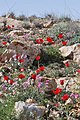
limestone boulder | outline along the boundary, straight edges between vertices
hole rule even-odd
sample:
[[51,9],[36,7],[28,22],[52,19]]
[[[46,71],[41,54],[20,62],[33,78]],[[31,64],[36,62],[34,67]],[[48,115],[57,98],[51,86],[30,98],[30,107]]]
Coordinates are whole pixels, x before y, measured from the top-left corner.
[[64,46],[59,49],[61,53],[62,56],[65,57],[69,57],[70,58],[75,62],[79,64],[80,64],[80,43],[75,44],[70,46]]
[[74,49],[73,46],[64,46],[59,49],[61,53],[61,54],[63,57],[67,57],[71,55],[72,54]]
[[43,24],[44,28],[49,28],[53,26],[54,22],[52,21],[48,21],[47,23]]
[[73,55],[73,61],[79,64],[80,64],[80,43],[73,45],[74,50],[73,53],[74,57]]
[[23,26],[23,21],[18,20],[10,18],[4,17],[0,17],[0,23],[4,23],[5,20],[6,22],[6,26],[8,26],[8,25],[12,27],[13,24],[14,26],[14,28],[17,29],[23,29],[22,24]]
[[12,36],[16,35],[20,36],[24,35],[24,32],[20,30],[14,30],[12,31],[7,35]]
[[14,106],[16,113],[16,118],[23,120],[33,120],[33,119],[37,120],[39,118],[37,117],[42,117],[44,114],[46,110],[45,106],[41,106],[36,103],[38,102],[33,102],[36,100],[31,99],[27,99],[26,102],[20,101],[19,101],[15,103],[15,108]]
[[14,108],[17,114],[16,113],[16,117],[17,119],[22,112],[23,114],[24,109],[23,106],[25,106],[25,102],[23,101],[17,101],[19,102],[15,102],[15,107]]
[[[79,92],[80,87],[80,83],[79,79],[80,81],[80,77],[79,75],[77,79],[77,77],[72,77],[74,78],[70,77],[66,78],[68,77],[62,77],[58,79],[56,79],[57,85],[57,87],[63,88],[62,89],[66,87],[66,90],[74,93]],[[64,80],[64,84],[62,85],[60,84],[60,80]]]
[[[38,117],[42,117],[44,114],[46,110],[45,106],[40,106],[36,103],[34,104],[33,102],[32,104],[28,104],[24,106],[24,112],[23,115],[21,117],[24,120],[24,119],[26,120],[28,119],[28,120],[33,120],[34,119],[37,120]],[[29,115],[32,114],[32,116]],[[26,118],[26,119],[25,119]]]

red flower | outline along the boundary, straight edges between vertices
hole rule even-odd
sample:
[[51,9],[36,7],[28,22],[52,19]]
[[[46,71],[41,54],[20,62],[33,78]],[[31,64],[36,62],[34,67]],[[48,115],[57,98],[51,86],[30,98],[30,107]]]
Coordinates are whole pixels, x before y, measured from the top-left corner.
[[19,62],[22,63],[24,62],[24,59],[20,59]]
[[11,28],[8,24],[7,28],[10,29]]
[[14,25],[12,25],[12,28],[14,28]]
[[20,72],[23,72],[24,70],[24,68],[20,68]]
[[55,44],[54,40],[53,42],[52,40],[52,44]]
[[60,84],[63,85],[64,84],[64,80],[60,80]]
[[42,43],[45,41],[41,38],[39,39],[41,44]]
[[11,86],[14,82],[13,80],[9,80],[8,82]]
[[31,77],[31,78],[35,80],[36,78],[36,74],[32,74]]
[[65,63],[64,63],[66,67],[69,67],[71,65],[67,62]]
[[16,58],[17,60],[20,59],[20,55],[16,55]]
[[8,81],[9,77],[8,76],[4,76],[4,80]]
[[49,37],[47,37],[47,41],[51,43],[52,43],[53,40]]
[[8,43],[5,41],[1,43],[4,45],[6,45]]
[[17,77],[21,79],[25,78],[25,75],[24,74],[21,74]]
[[37,39],[36,42],[38,44],[40,44],[40,40]]
[[80,69],[78,69],[77,72],[80,73]]
[[39,73],[40,71],[40,69],[38,69],[37,68],[36,73]]
[[40,60],[40,56],[38,56],[37,55],[36,60]]
[[43,66],[42,65],[39,69],[40,71],[44,71],[45,67]]
[[36,43],[39,44],[43,43],[45,41],[41,38],[37,39],[36,38]]
[[62,45],[67,45],[67,41],[62,41]]
[[52,90],[52,92],[56,95],[60,94],[62,91],[62,89],[60,88],[56,88],[56,90]]
[[59,39],[63,38],[63,34],[61,32],[59,35],[58,33],[58,38],[61,38]]
[[61,99],[64,101],[68,100],[69,96],[70,95],[66,94],[64,96],[63,95]]

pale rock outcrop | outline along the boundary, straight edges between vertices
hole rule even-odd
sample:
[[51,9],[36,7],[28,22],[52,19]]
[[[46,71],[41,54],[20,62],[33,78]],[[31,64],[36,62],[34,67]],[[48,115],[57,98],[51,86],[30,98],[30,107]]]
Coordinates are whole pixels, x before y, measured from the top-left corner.
[[75,62],[79,64],[80,64],[80,43],[75,44],[70,46],[64,46],[59,49],[60,51],[62,56],[65,57],[69,57]]
[[[33,120],[33,119],[37,120],[38,117],[42,117],[45,113],[46,109],[45,106],[42,106],[38,105],[36,101],[32,99],[27,99],[26,102],[20,101],[19,101],[15,103],[15,108],[14,106],[16,113],[16,118],[24,120]],[[31,115],[32,113],[32,117]],[[34,103],[34,101],[35,101],[35,102]]]
[[15,19],[4,17],[0,17],[0,23],[4,23],[5,20],[6,22],[6,26],[10,25],[8,26],[10,26],[14,25],[15,29],[21,28],[19,29],[23,28],[22,25],[23,25],[23,21],[20,21]]

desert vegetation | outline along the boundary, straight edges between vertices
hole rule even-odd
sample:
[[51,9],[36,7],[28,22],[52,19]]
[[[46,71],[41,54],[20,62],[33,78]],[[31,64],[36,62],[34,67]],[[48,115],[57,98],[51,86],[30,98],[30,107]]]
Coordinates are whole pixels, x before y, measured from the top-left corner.
[[80,22],[71,20],[71,18],[67,17],[58,18],[53,15],[47,15],[43,18],[37,17],[34,15],[30,17],[26,17],[25,15],[21,15],[17,18],[12,11],[8,16],[4,15],[0,18],[0,120],[80,120]]

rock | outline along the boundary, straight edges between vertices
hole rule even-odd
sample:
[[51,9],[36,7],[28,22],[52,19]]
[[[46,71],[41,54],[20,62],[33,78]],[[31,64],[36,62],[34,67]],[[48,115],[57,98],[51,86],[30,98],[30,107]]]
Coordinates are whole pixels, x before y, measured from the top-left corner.
[[25,102],[21,101],[17,101],[19,102],[15,102],[15,108],[16,112],[20,112],[24,110],[23,107],[24,105],[25,107]]
[[69,57],[70,58],[75,62],[79,64],[80,64],[80,43],[75,44],[70,46],[64,46],[59,49],[61,53],[62,56],[65,57]]
[[14,30],[12,31],[7,35],[12,36],[16,35],[20,36],[24,35],[24,31],[18,30]]
[[[27,113],[27,117],[31,117],[29,116],[28,115],[31,111],[35,119],[37,117],[42,117],[44,115],[46,108],[44,106],[40,106],[36,103],[31,103],[33,104],[28,104],[24,106],[24,109],[26,112]],[[29,120],[29,118],[27,119]]]
[[56,111],[54,110],[50,112],[49,116],[49,120],[56,120],[59,116],[59,111]]
[[20,117],[19,116],[24,110],[23,106],[25,106],[25,102],[21,101],[17,101],[19,102],[15,102],[15,107],[14,107],[17,114],[16,113],[16,117]]
[[49,22],[44,24],[43,26],[46,28],[49,28],[53,26],[53,21],[49,21]]
[[12,27],[13,24],[16,30],[17,29],[22,29],[23,27],[22,28],[23,21],[20,21],[15,19],[4,17],[0,17],[0,23],[4,23],[2,22],[7,21],[6,24],[7,22],[6,26],[8,26],[8,25]]
[[30,104],[35,103],[37,102],[33,99],[28,99],[24,102],[27,104]]
[[66,101],[65,105],[72,104],[73,104],[73,100],[70,98]]
[[[66,87],[66,90],[74,93],[79,92],[80,86],[79,88],[80,81],[79,83],[80,77],[79,79],[76,77],[71,77],[73,78],[69,77],[68,78],[66,77],[62,77],[58,79],[56,79],[57,85],[57,87],[64,88]],[[60,80],[64,80],[64,85],[62,85],[64,86],[60,85]],[[68,86],[67,84],[68,82]]]
[[64,46],[59,49],[61,53],[61,54],[63,57],[67,57],[71,55],[73,52],[73,47],[71,46]]
[[74,48],[73,55],[73,61],[79,64],[80,64],[80,43],[76,44],[74,44],[73,47]]
[[24,41],[18,40],[13,40],[8,47],[0,57],[2,63],[3,62],[7,61],[7,62],[13,59],[13,56],[18,54],[21,55],[21,59],[24,59],[24,61],[23,65],[28,66],[28,65],[32,65],[33,62],[37,55],[40,54],[41,50],[40,52],[40,48],[39,45],[37,45],[32,42],[27,41],[23,40]]
[[[33,120],[33,119],[37,120],[38,117],[42,117],[44,114],[46,110],[45,106],[41,106],[37,104],[35,100],[31,99],[27,99],[26,102],[20,101],[16,102],[15,104],[16,118],[23,120]],[[34,102],[35,102],[35,103],[34,104]]]

